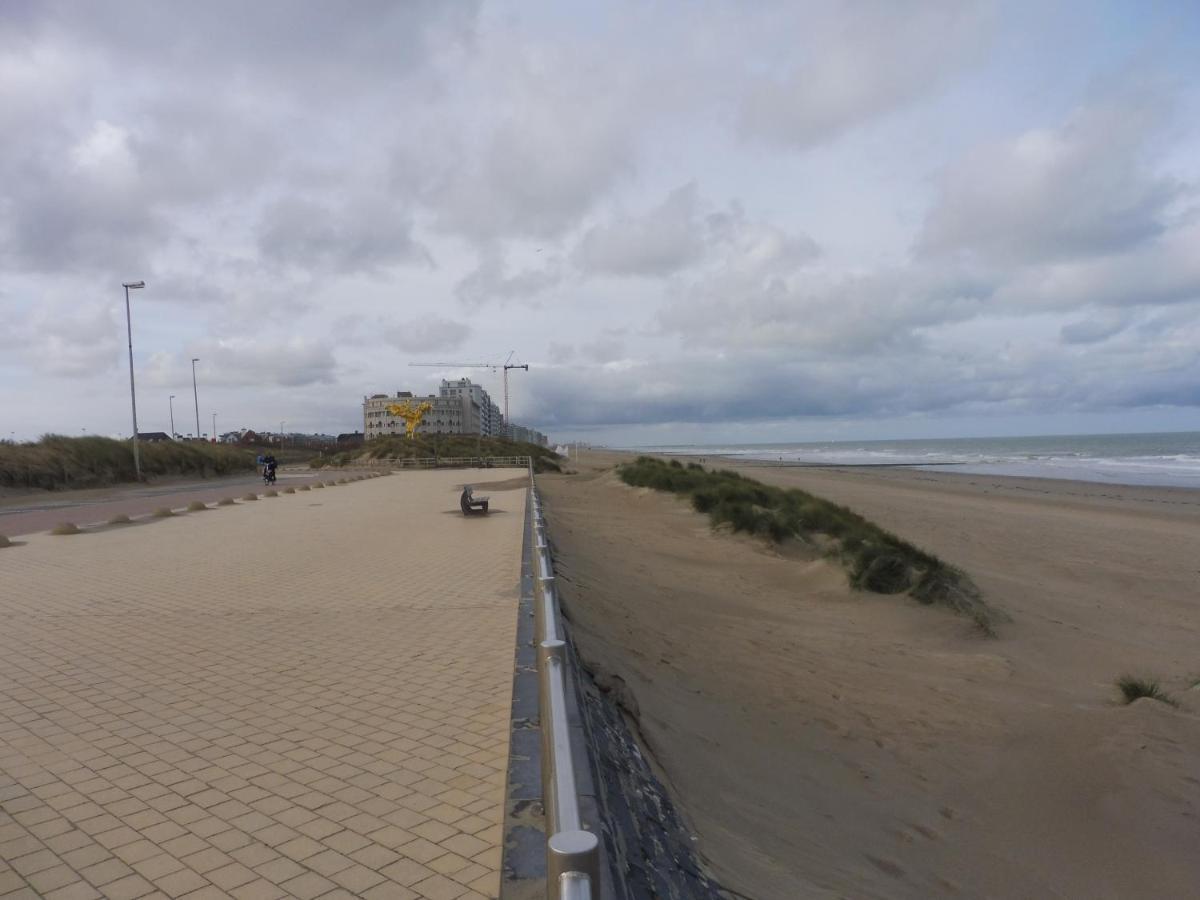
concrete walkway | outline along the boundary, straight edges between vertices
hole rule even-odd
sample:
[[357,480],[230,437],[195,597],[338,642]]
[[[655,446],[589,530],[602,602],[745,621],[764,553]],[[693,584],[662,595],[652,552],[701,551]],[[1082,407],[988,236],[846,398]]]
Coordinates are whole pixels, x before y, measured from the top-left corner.
[[456,471],[406,473],[68,537],[35,534],[0,554],[0,898],[20,897],[347,897],[473,900],[498,894],[501,826],[525,492],[491,490],[493,515],[465,520],[457,510],[457,486],[512,478],[519,471]]

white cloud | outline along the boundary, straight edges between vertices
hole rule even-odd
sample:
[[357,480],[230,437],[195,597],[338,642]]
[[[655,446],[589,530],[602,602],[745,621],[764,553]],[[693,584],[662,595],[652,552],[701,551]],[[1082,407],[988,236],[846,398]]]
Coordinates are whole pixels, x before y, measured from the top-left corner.
[[981,55],[991,31],[990,3],[953,1],[901,5],[884,0],[850,5],[825,3],[785,6],[786,11],[768,19],[781,39],[775,53],[762,60],[756,56],[740,60],[749,73],[741,99],[739,114],[741,127],[747,135],[796,148],[806,148],[832,139],[865,122],[919,99]]
[[1180,195],[1180,185],[1149,167],[1147,146],[1166,116],[1161,97],[1139,93],[1097,101],[1078,109],[1059,127],[1032,129],[1012,138],[980,146],[947,168],[941,179],[937,200],[928,215],[917,245],[921,252],[933,256],[962,253],[1003,264],[1069,259],[1122,251],[1153,238],[1165,231],[1169,204]]

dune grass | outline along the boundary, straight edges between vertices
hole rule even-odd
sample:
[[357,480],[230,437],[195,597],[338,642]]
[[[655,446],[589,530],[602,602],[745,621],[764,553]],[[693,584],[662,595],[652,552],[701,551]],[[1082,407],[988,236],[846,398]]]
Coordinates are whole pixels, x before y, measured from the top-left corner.
[[231,497],[224,497],[219,500],[217,504],[219,506],[224,506],[235,505],[235,500]]
[[161,507],[153,510],[152,516],[156,518],[162,518],[171,517],[175,515],[174,511],[168,507]]
[[1129,704],[1141,698],[1147,698],[1159,701],[1172,706],[1178,706],[1178,702],[1163,690],[1158,680],[1154,679],[1137,677],[1127,674],[1117,679],[1116,685],[1121,694],[1124,703]]
[[69,522],[64,522],[55,526],[50,531],[50,535],[61,536],[76,535],[82,533],[76,524]]
[[906,593],[922,604],[942,606],[971,618],[984,633],[991,635],[1002,616],[985,603],[977,587],[965,573],[883,529],[850,510],[800,490],[773,487],[727,470],[711,471],[695,463],[668,462],[644,456],[618,467],[618,476],[628,484],[687,496],[696,511],[707,514],[712,525],[762,537],[777,544],[794,539],[813,546],[839,561],[846,569],[853,587],[880,594]]
[[241,499],[244,501],[257,501],[259,498],[256,493],[246,493]]
[[278,497],[279,495],[277,491],[272,489],[265,492],[264,497],[271,498]]
[[204,511],[208,509],[207,505],[204,502],[197,500],[188,503],[187,509],[189,512]]
[[[137,480],[131,442],[99,437],[73,437],[46,435],[36,442],[22,443],[0,442],[0,486],[54,490],[92,487]],[[138,449],[144,477],[178,475],[219,476],[256,468],[254,452],[223,445],[175,442],[150,443],[141,442]]]
[[471,435],[417,435],[411,440],[405,437],[381,437],[366,442],[362,447],[311,460],[309,465],[314,468],[347,466],[373,459],[426,458],[450,458],[500,456],[532,456],[535,472],[561,472],[559,457],[550,449],[539,445],[494,438],[481,438]]

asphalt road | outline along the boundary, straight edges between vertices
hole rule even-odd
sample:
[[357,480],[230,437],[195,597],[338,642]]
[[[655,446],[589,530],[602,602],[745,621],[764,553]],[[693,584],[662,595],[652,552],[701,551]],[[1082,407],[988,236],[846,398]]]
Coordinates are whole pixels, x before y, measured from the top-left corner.
[[[148,514],[163,506],[178,508],[196,500],[210,504],[226,496],[238,497],[252,490],[264,491],[262,477],[253,473],[222,478],[181,480],[149,485],[122,485],[99,489],[59,492],[44,492],[11,498],[0,502],[0,534],[11,537],[45,531],[62,522],[72,522],[81,527],[105,522],[113,516],[122,513],[134,517]],[[296,486],[330,477],[331,473],[313,472],[307,469],[287,470],[280,469],[276,488]]]

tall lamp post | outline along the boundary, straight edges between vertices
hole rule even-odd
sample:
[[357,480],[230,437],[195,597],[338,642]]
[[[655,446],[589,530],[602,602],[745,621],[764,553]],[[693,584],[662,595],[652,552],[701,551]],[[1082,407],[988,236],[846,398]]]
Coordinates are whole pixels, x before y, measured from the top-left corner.
[[281,420],[280,427],[280,446],[283,447],[284,437],[283,432],[284,426],[287,422],[285,420]]
[[173,416],[173,400],[176,395],[170,395],[169,399],[170,419],[171,437],[172,442],[176,439],[176,434]]
[[131,322],[129,294],[130,289],[141,289],[145,287],[144,281],[124,283],[127,318],[127,333],[129,353],[129,358],[133,436],[133,445],[136,477],[139,483],[141,479],[140,458],[138,440],[138,430],[136,414],[136,403],[132,349]]
[[199,360],[199,358],[192,358],[191,362],[192,364],[193,383],[196,421],[196,437],[199,441],[201,433],[198,409],[198,395],[196,383],[196,376],[195,365]]
[[216,420],[217,413],[213,411],[212,416],[212,421],[213,425],[212,434],[212,443],[217,443]]

